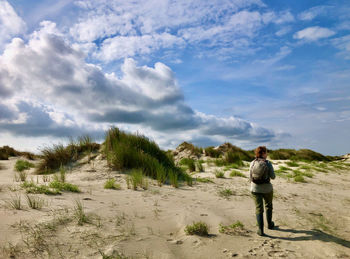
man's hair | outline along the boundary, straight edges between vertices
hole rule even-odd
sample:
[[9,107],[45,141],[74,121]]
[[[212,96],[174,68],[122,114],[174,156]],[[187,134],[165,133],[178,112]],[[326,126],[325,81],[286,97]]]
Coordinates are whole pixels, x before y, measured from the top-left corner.
[[265,146],[260,146],[256,148],[254,152],[255,152],[256,159],[257,158],[262,158],[262,155],[265,153],[267,153],[267,150]]

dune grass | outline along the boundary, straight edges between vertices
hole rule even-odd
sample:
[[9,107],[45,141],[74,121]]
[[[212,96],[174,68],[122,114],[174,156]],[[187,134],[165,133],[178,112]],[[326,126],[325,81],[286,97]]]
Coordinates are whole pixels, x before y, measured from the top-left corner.
[[11,147],[7,146],[2,146],[4,147],[0,147],[0,160],[8,160],[10,156],[11,157],[15,157],[22,156],[28,159],[29,160],[33,160],[37,157],[35,154],[28,152],[22,152],[18,151]]
[[292,167],[299,167],[299,164],[297,162],[293,161],[287,161],[286,164],[287,166]]
[[15,195],[10,197],[10,200],[6,201],[6,203],[7,203],[9,207],[14,209],[19,210],[23,209],[21,198],[21,195],[19,194],[15,194]]
[[26,194],[26,198],[28,206],[33,209],[39,210],[44,206],[45,202],[45,200],[39,197],[31,196],[33,195]]
[[34,164],[28,161],[19,159],[19,160],[16,161],[14,168],[17,172],[21,172],[25,170],[27,170],[31,168],[34,168],[35,166]]
[[104,189],[107,189],[120,190],[121,188],[120,184],[117,184],[115,179],[113,178],[111,178],[107,180],[104,185]]
[[91,221],[91,219],[88,214],[86,214],[84,207],[81,201],[79,200],[75,200],[74,212],[74,216],[77,221],[77,224],[81,226],[85,224],[86,223],[90,223]]
[[148,180],[144,174],[143,174],[142,170],[138,169],[133,169],[130,174],[130,175],[127,176],[127,185],[129,190],[132,187],[133,190],[137,190],[138,188],[139,187],[145,190],[147,190],[149,185]]
[[214,183],[214,181],[208,178],[195,178],[196,183],[197,182],[208,183]]
[[58,180],[53,180],[55,181],[50,182],[48,186],[50,188],[55,189],[59,191],[65,191],[79,193],[81,192],[78,186],[70,183],[57,181]]
[[205,155],[213,158],[219,158],[221,156],[222,152],[216,149],[212,146],[210,146],[204,149],[205,153]]
[[242,173],[242,172],[235,170],[233,170],[232,172],[231,170],[230,177],[241,177],[246,178],[245,174]]
[[216,170],[215,173],[215,177],[218,178],[224,178],[224,172],[222,171]]
[[234,193],[231,189],[226,189],[228,188],[220,190],[219,189],[218,194],[219,196],[227,199],[231,196],[235,194]]
[[210,235],[208,233],[209,228],[207,224],[201,221],[197,222],[195,222],[191,225],[187,225],[185,228],[185,233],[188,235],[193,235],[206,236]]
[[196,169],[195,163],[194,159],[188,158],[184,158],[180,160],[179,165],[183,165],[187,167],[190,172],[194,172]]
[[126,170],[137,169],[141,170],[143,174],[157,180],[160,185],[164,183],[172,181],[174,175],[176,175],[176,181],[186,181],[190,186],[192,183],[192,178],[178,167],[175,164],[171,157],[167,155],[165,151],[161,150],[157,144],[146,137],[138,134],[132,134],[126,133],[116,128],[112,128],[107,132],[104,144],[104,151],[109,165],[116,170]]
[[21,187],[25,189],[27,193],[36,194],[56,195],[58,195],[62,194],[59,190],[52,188],[49,187],[45,185],[38,185],[33,182],[25,182],[21,184]]
[[36,171],[37,174],[49,174],[57,171],[60,167],[65,166],[76,161],[85,155],[88,155],[98,150],[100,145],[92,142],[91,137],[86,135],[80,137],[76,140],[71,139],[71,141],[66,147],[62,144],[56,144],[50,147],[46,147],[41,150],[42,156],[41,155],[42,160],[39,164]]

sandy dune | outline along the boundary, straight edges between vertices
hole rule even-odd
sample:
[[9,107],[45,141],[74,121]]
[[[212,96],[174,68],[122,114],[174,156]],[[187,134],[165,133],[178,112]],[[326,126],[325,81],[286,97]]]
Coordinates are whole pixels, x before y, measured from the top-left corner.
[[[149,189],[135,191],[127,188],[125,174],[109,170],[105,161],[99,156],[89,163],[83,163],[67,172],[67,181],[78,185],[82,192],[78,193],[65,192],[61,195],[54,196],[34,194],[45,199],[45,204],[41,210],[35,210],[28,207],[25,198],[25,191],[20,188],[20,183],[14,181],[14,164],[18,158],[0,162],[4,169],[0,170],[0,258],[63,258],[229,258],[233,257],[240,258],[350,258],[350,167],[346,169],[327,168],[327,173],[314,171],[314,178],[307,178],[307,183],[297,183],[286,178],[277,177],[273,182],[275,192],[274,205],[274,220],[279,227],[275,230],[266,230],[268,237],[259,237],[256,233],[254,204],[250,196],[248,178],[229,176],[230,170],[225,171],[225,178],[215,178],[214,171],[223,169],[205,164],[205,172],[193,174],[197,177],[206,177],[211,179],[214,183],[195,183],[192,187],[184,185],[177,189],[167,185],[159,187],[154,180],[149,180]],[[187,236],[184,230],[187,225],[198,221],[202,221],[209,225],[209,237]],[[81,201],[88,216],[88,222],[78,226],[74,211],[77,199]],[[219,233],[219,224],[229,225],[240,220],[244,225],[243,230],[229,234]],[[121,186],[121,190],[109,190],[103,188],[105,181],[112,176]],[[20,193],[23,209],[17,210],[10,207],[8,202]],[[34,175],[32,170],[27,178],[41,184],[44,177]],[[222,189],[230,189],[234,194],[226,198],[219,195]],[[276,170],[284,161],[273,161]],[[241,170],[247,177],[248,171],[246,167]],[[350,162],[344,161],[338,162],[349,166]]]

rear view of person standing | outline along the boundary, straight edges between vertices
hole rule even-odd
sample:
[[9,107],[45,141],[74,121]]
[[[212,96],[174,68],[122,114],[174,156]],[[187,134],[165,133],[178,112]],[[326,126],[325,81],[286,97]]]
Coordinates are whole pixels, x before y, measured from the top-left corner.
[[275,179],[275,175],[273,167],[270,161],[267,160],[267,150],[265,146],[260,146],[255,149],[255,159],[251,162],[250,167],[250,173],[251,189],[252,196],[255,202],[256,210],[256,218],[258,226],[258,230],[257,234],[264,237],[264,221],[263,217],[264,209],[264,202],[265,202],[267,225],[268,223],[268,229],[274,229],[274,223],[272,220],[272,214],[273,206],[272,202],[273,198],[273,188],[270,179]]

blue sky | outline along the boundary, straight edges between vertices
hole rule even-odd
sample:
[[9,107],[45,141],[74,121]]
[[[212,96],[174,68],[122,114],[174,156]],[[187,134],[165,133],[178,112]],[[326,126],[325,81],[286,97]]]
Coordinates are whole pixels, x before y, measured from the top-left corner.
[[140,132],[155,140],[164,148],[173,148],[183,141],[189,141],[201,146],[230,142],[248,150],[262,144],[272,148],[308,148],[330,155],[349,153],[350,139],[348,131],[350,127],[350,1],[293,1],[225,0],[202,1],[198,0],[100,1],[78,1],[68,0],[56,1],[0,0],[0,78],[0,145],[8,144],[19,148],[37,151],[44,145],[64,141],[70,136],[90,134],[98,140],[111,125],[133,132]]

